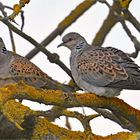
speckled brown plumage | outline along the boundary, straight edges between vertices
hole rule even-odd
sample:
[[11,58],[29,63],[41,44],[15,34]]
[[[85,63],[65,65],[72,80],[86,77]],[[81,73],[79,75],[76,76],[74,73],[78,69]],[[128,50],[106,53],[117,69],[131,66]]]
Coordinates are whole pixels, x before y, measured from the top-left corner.
[[37,66],[32,63],[27,59],[16,54],[15,54],[11,57],[13,57],[13,61],[12,59],[10,67],[10,72],[16,76],[17,75],[33,75],[42,77],[46,78],[48,77],[47,74],[46,74],[40,70]]
[[[38,83],[37,87],[39,87],[45,85],[46,81],[45,79],[48,78],[48,75],[40,70],[39,68],[27,59],[16,54],[13,54],[10,64],[9,72],[10,72],[13,77],[15,77],[14,80],[16,80],[16,81],[22,78],[23,79],[28,83],[28,84],[33,85]],[[19,79],[18,77],[19,75]]]
[[45,73],[34,64],[27,59],[17,54],[15,54],[11,52],[6,50],[5,45],[2,39],[0,37],[0,87],[10,83],[14,83],[19,81],[22,80],[26,83],[33,86],[38,87],[42,87],[48,84],[51,84],[51,87],[54,84],[52,79]]

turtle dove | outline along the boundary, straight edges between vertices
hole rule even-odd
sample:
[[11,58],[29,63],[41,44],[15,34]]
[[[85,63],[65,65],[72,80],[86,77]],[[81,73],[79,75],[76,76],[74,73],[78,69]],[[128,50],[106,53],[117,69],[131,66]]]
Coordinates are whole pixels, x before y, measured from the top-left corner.
[[[21,56],[10,51],[6,50],[5,44],[4,43],[1,37],[0,40],[0,87],[11,83],[15,83],[21,80],[22,80],[27,84],[35,87],[38,88],[44,87],[50,89],[62,89],[61,85],[56,81],[52,80],[52,78],[50,77],[40,69],[34,64],[24,57]],[[67,86],[66,88],[64,84],[63,90],[67,90]]]
[[124,89],[140,90],[140,70],[138,65],[133,62],[128,55],[123,52],[123,51],[110,47],[102,48],[104,47],[94,47],[88,44],[84,38],[80,34],[73,32],[66,34],[62,39],[63,42],[57,47],[64,46],[70,49],[71,52],[70,61],[71,72],[74,79],[77,85],[85,91],[86,91],[97,94],[97,95],[102,96],[111,97],[119,95],[121,90]]

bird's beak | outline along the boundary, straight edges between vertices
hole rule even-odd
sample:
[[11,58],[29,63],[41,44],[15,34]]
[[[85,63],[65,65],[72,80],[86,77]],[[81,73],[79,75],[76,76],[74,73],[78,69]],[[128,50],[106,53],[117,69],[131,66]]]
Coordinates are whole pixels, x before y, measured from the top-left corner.
[[63,42],[56,47],[58,48],[62,46],[64,46],[64,42]]

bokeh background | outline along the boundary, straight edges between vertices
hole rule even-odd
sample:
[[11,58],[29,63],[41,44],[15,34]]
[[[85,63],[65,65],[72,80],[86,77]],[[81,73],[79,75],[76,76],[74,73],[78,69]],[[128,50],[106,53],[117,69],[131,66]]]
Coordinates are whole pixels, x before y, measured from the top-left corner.
[[[64,19],[77,5],[84,0],[38,0],[40,1],[34,0],[30,0],[30,3],[23,8],[24,12],[25,20],[25,25],[23,31],[30,36],[32,36],[36,41],[40,42],[47,36],[57,27],[58,23]],[[107,6],[98,2],[97,4],[93,6],[64,32],[61,36],[57,37],[54,41],[47,46],[47,49],[60,55],[60,59],[69,67],[69,57],[70,53],[68,49],[62,47],[58,49],[57,45],[61,43],[61,39],[66,33],[71,32],[77,32],[84,36],[90,44],[98,31],[107,15],[109,10]],[[134,51],[133,44],[123,29],[119,22],[111,31],[107,36],[103,45],[104,46],[112,46],[122,50],[125,52],[130,53]],[[68,83],[70,77],[58,66],[49,62],[46,57],[43,53],[40,53],[34,57],[31,61],[34,63],[54,79],[59,81],[63,83]],[[102,117],[98,117],[91,122],[92,129],[94,134],[104,135],[113,134],[123,130],[120,126],[113,122],[109,120]],[[119,97],[132,106],[140,110],[140,91],[131,91],[125,90]],[[14,33],[14,37],[16,45],[16,50],[18,54],[24,56],[35,47],[27,41]],[[2,37],[5,43],[8,50],[12,50],[9,34],[8,28],[4,24],[0,23],[0,37]],[[140,11],[139,13],[140,5],[140,0],[133,0],[131,3],[129,8],[133,15],[140,21]],[[44,105],[35,103],[27,101],[23,101],[23,104],[27,105],[36,110],[45,110],[49,108]],[[73,130],[83,130],[82,125],[75,119],[70,119]],[[11,7],[19,1],[17,0],[1,0],[2,3]],[[128,27],[131,29],[132,33],[136,36],[139,41],[140,39],[140,35],[134,28],[131,24],[127,22]],[[55,123],[64,127],[65,127],[65,117],[61,116],[60,119],[56,119]],[[21,25],[21,20],[20,16],[14,18],[18,24]],[[133,60],[140,66],[140,56]],[[86,108],[85,110],[86,114],[90,114],[94,111]],[[76,110],[82,112],[82,108],[73,108]],[[107,0],[111,5],[113,0]],[[8,14],[9,14],[13,11],[7,10]]]

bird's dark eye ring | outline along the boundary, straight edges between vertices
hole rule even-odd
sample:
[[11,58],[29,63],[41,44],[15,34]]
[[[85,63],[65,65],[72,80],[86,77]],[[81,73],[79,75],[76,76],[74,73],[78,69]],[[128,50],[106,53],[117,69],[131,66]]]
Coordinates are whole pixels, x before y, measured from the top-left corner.
[[70,38],[69,37],[69,41],[72,41],[74,39]]

